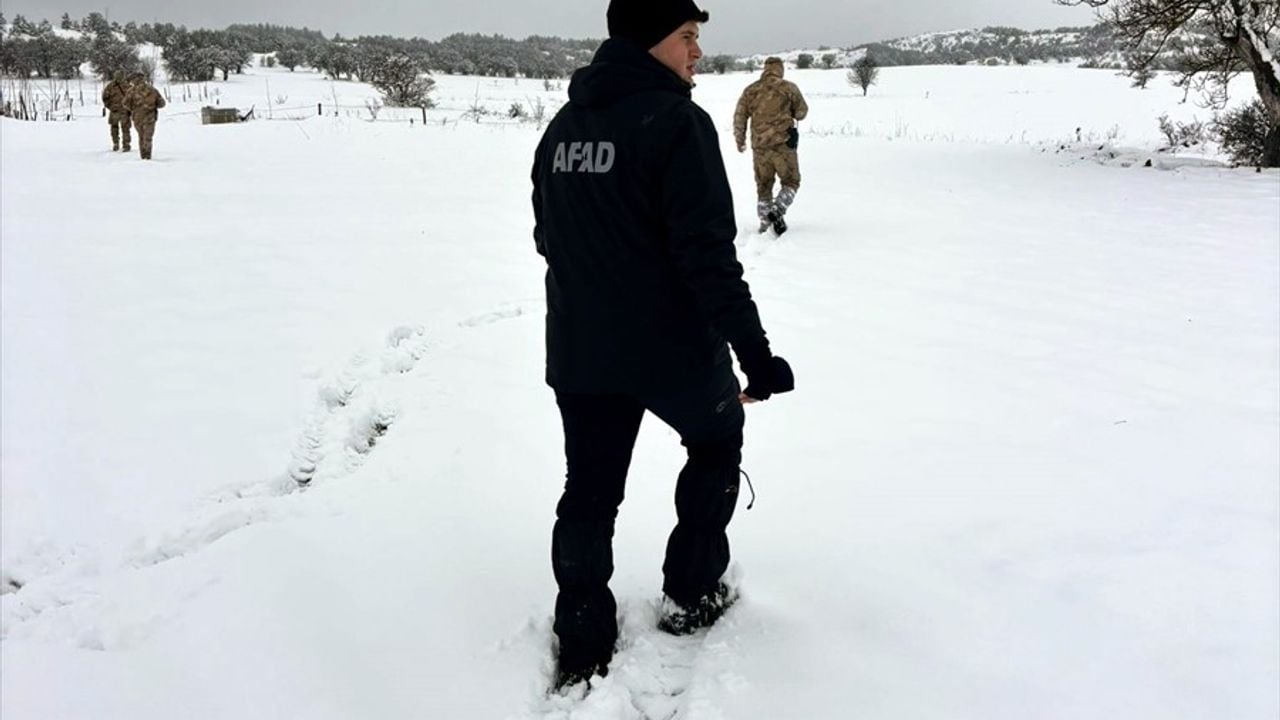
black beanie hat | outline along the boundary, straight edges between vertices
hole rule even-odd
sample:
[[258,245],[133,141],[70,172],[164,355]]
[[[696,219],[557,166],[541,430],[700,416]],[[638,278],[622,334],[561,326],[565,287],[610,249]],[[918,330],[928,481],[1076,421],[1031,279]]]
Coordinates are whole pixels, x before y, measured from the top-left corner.
[[607,12],[609,37],[627,40],[646,50],[655,46],[683,24],[691,20],[703,23],[709,21],[709,13],[698,8],[692,0],[611,0]]

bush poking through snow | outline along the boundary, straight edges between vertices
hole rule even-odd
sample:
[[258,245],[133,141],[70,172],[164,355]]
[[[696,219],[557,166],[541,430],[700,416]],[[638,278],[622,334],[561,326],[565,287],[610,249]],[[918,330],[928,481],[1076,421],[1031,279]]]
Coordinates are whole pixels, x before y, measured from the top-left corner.
[[1267,149],[1268,135],[1276,136],[1276,129],[1271,127],[1270,118],[1263,103],[1259,98],[1250,103],[1225,112],[1215,117],[1213,124],[1213,132],[1217,137],[1223,151],[1236,165],[1263,165]]
[[1203,144],[1207,138],[1205,123],[1195,119],[1188,123],[1183,123],[1171,121],[1167,114],[1162,114],[1158,119],[1160,131],[1165,137],[1168,144],[1166,150],[1174,150],[1180,147],[1187,148]]

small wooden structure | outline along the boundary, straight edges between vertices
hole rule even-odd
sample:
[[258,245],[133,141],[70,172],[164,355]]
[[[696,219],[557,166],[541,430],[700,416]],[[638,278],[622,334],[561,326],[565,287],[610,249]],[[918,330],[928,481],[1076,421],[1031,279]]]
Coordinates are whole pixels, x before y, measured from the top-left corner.
[[201,111],[202,124],[206,125],[211,124],[235,123],[241,120],[239,113],[236,108],[221,108],[209,106],[204,106]]

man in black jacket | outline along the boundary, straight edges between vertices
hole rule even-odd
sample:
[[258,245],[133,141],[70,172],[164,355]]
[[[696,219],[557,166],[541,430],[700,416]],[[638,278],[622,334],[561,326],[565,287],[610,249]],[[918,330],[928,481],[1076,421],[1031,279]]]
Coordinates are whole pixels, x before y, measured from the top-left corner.
[[[610,36],[589,65],[573,74],[568,103],[551,122],[538,147],[532,172],[536,248],[547,259],[546,381],[554,389],[564,425],[567,474],[553,533],[552,560],[558,587],[554,628],[558,641],[557,688],[606,673],[617,637],[616,602],[607,585],[613,570],[611,541],[633,448],[644,411],[650,411],[678,432],[689,455],[676,486],[677,525],[669,537],[664,565],[664,630],[683,635],[715,622],[733,598],[721,580],[730,560],[726,530],[737,502],[744,416],[742,406],[794,388],[788,363],[772,354],[734,248],[736,233],[732,200],[714,124],[691,99],[700,25],[709,17],[690,0],[611,0],[607,15]],[[726,343],[734,348],[749,384],[739,390]]]

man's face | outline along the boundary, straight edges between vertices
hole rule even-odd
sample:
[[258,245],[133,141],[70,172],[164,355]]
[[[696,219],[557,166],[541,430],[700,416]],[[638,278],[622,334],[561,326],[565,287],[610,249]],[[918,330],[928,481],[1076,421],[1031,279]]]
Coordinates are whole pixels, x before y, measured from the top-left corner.
[[697,62],[703,56],[698,42],[699,34],[699,23],[691,20],[679,27],[658,44],[649,50],[649,53],[686,82],[692,84]]

